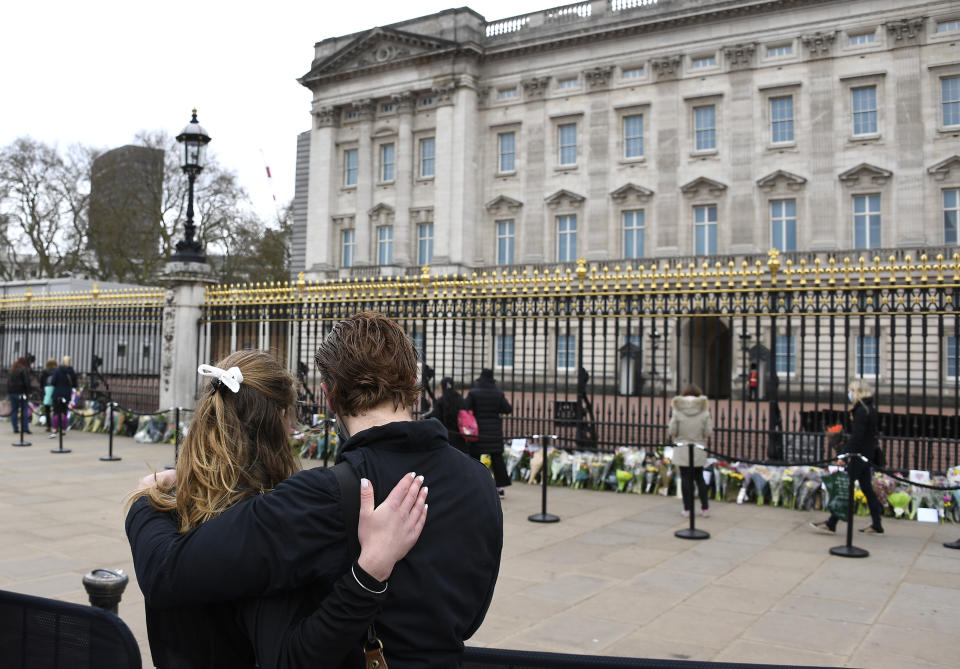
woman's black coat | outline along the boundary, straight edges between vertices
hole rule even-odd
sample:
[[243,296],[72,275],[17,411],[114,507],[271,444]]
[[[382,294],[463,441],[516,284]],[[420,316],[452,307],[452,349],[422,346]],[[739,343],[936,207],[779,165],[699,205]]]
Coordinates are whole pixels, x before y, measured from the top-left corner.
[[873,403],[873,397],[864,397],[857,402],[851,411],[852,425],[850,434],[845,445],[846,451],[863,455],[872,462],[875,457],[877,445],[877,436],[879,420],[878,413]]
[[471,445],[471,449],[481,453],[502,453],[504,446],[504,439],[500,414],[512,414],[512,406],[503,393],[491,379],[479,378],[475,387],[471,389],[465,401],[466,408],[473,411],[478,427],[479,437],[478,441]]

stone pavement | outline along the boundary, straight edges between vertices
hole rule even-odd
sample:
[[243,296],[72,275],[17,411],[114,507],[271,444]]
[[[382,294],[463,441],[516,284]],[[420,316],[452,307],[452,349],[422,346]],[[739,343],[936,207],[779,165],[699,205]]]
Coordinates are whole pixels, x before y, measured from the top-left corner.
[[[871,552],[867,559],[832,558],[827,550],[844,539],[812,532],[806,523],[823,515],[753,505],[715,504],[710,518],[697,524],[713,535],[708,541],[682,541],[672,533],[685,526],[678,500],[652,496],[550,488],[549,511],[561,517],[559,524],[532,524],[526,517],[540,509],[540,491],[535,486],[513,485],[504,503],[505,531],[503,562],[496,592],[486,621],[470,643],[506,648],[646,657],[884,668],[958,667],[960,655],[960,551],[943,548],[940,543],[960,537],[960,526],[887,520],[885,536],[856,536],[855,543]],[[107,449],[107,436],[69,432],[64,443],[73,453],[50,454],[56,442],[36,433],[29,449],[0,444],[0,588],[86,604],[81,577],[95,567],[123,568],[134,577],[123,527],[123,500],[144,473],[172,462],[173,446],[138,444],[127,438],[114,439],[119,462],[100,462]],[[132,577],[119,611],[140,642],[145,666],[150,666],[142,597]]]

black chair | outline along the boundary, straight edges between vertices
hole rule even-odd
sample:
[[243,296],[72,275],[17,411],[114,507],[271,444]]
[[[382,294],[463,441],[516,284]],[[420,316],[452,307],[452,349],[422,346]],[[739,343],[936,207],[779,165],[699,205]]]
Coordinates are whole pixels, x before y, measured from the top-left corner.
[[7,669],[142,669],[140,650],[131,631],[119,617],[102,609],[23,594],[0,590],[0,667]]

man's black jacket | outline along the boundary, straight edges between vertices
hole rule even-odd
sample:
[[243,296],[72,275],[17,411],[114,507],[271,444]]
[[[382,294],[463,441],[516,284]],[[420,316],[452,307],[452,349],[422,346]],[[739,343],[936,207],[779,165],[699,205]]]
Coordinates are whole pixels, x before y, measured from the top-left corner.
[[[407,472],[422,474],[429,489],[427,521],[419,542],[393,570],[383,610],[376,623],[391,669],[458,666],[463,642],[479,628],[490,602],[498,573],[502,541],[502,515],[496,489],[486,468],[448,445],[445,427],[437,420],[392,423],[359,432],[345,443],[343,455],[361,476],[371,480],[378,505]],[[240,504],[187,534],[177,534],[166,515],[143,503],[132,507],[126,522],[139,584],[150,607],[167,608],[253,597],[307,587],[329,590],[350,565],[338,484],[329,470],[319,468],[302,471],[280,484],[275,491]]]

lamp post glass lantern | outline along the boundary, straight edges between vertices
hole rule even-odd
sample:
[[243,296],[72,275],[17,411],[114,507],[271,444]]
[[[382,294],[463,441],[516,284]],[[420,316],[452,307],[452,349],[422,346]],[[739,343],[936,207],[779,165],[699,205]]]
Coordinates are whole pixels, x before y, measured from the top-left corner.
[[194,238],[195,234],[193,199],[195,178],[202,172],[205,165],[206,153],[206,146],[212,139],[199,124],[197,118],[197,110],[193,108],[191,121],[183,129],[176,139],[180,146],[180,162],[181,168],[188,177],[189,188],[187,213],[187,218],[184,228],[184,239],[176,243],[176,252],[171,256],[170,261],[187,262],[206,262],[200,242]]

